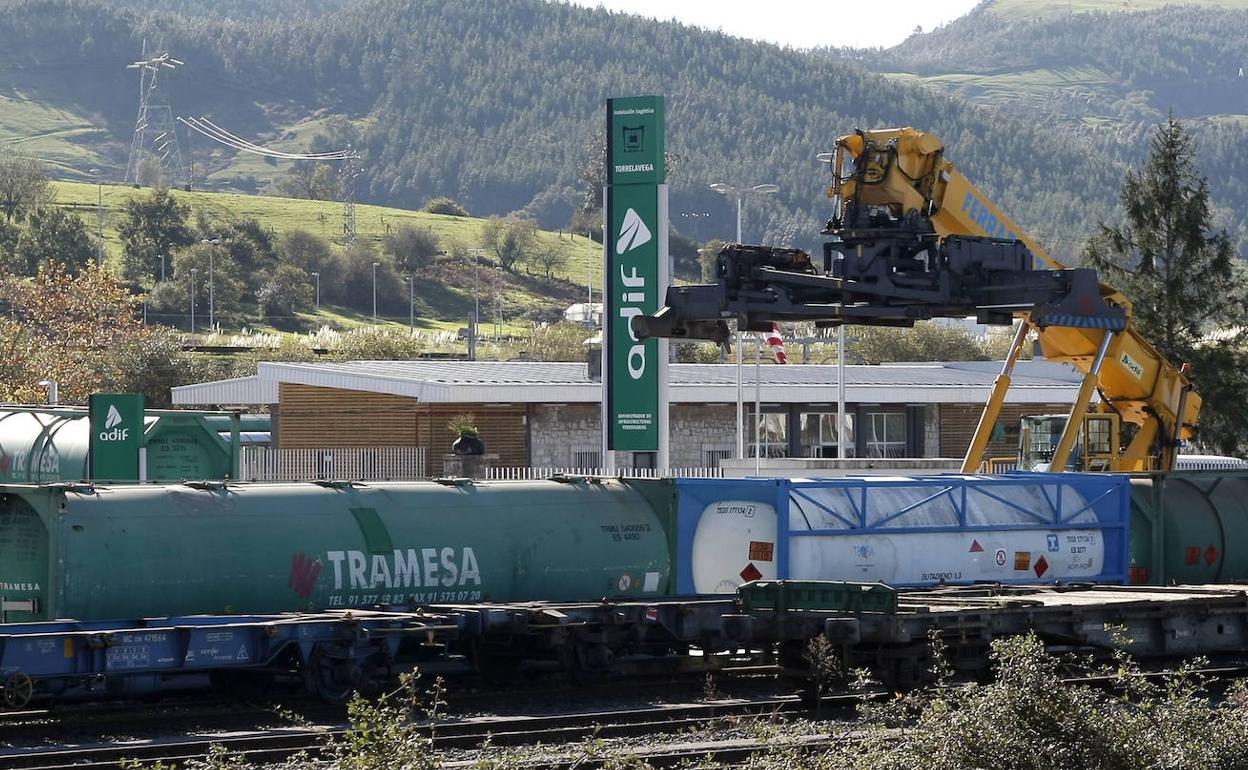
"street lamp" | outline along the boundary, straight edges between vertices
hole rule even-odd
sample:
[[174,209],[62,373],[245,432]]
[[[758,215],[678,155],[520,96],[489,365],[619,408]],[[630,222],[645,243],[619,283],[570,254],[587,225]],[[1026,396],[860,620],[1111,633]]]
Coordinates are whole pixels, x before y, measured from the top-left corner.
[[372,313],[374,326],[377,324],[377,267],[379,266],[379,262],[373,262],[372,265],[373,289],[372,294]]
[[751,194],[757,194],[762,195],[775,193],[780,189],[774,184],[761,184],[750,187],[741,187],[720,183],[714,183],[708,186],[714,191],[723,195],[736,197],[736,243],[742,243],[742,204],[744,196]]
[[55,406],[59,404],[58,387],[58,382],[54,380],[45,379],[38,381],[37,385],[45,388],[47,392],[47,401],[50,406]]
[[[726,196],[736,196],[736,241],[739,245],[742,241],[742,206],[744,195],[753,194],[762,195],[776,193],[779,188],[774,184],[761,184],[750,187],[741,187],[720,183],[709,184],[711,190]],[[737,428],[736,459],[744,459],[744,413],[742,385],[743,377],[743,333],[738,329],[735,336],[737,375]],[[758,431],[757,424],[760,417],[757,404],[759,400],[759,385],[756,380],[756,437]],[[759,447],[756,438],[756,474],[760,461],[758,457]],[[760,368],[756,360],[756,369]]]
[[166,281],[166,255],[161,254],[157,256],[160,258],[160,279],[162,283]]
[[215,328],[214,257],[216,249],[215,246],[223,241],[218,237],[201,239],[200,243],[209,244],[213,247],[209,251],[210,266],[209,271],[209,287],[210,295],[209,299],[210,325],[210,329]]
[[315,309],[319,314],[320,290],[320,273],[314,270],[311,274],[315,280]]
[[100,178],[100,170],[97,168],[93,168],[88,171],[94,175],[97,183],[97,218],[98,224],[97,265],[102,266],[104,262],[104,242],[103,229],[104,219],[102,207],[102,181]]
[[[843,323],[837,325],[838,365],[837,438],[837,459],[843,459],[847,457],[849,439],[846,412],[845,370],[845,327]],[[836,171],[834,164],[835,154],[830,152],[816,154],[817,161],[821,163],[828,163],[835,177]],[[834,200],[833,207],[834,216],[840,216],[841,203],[839,193]]]
[[195,298],[195,289],[197,269],[193,268],[190,271],[190,284],[191,334],[195,334],[195,325],[196,321],[195,314],[196,303]]
[[474,313],[470,323],[470,331],[468,340],[469,346],[469,360],[476,360],[476,349],[479,321],[479,268],[482,249],[471,249],[470,251],[474,259]]

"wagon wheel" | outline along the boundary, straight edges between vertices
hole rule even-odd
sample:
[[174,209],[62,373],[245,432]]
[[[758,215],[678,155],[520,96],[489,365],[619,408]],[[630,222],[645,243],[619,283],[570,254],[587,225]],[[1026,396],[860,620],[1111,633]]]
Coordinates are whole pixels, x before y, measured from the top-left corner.
[[30,676],[22,672],[17,672],[9,675],[4,682],[3,692],[5,704],[13,708],[21,708],[28,705],[33,696],[33,681]]
[[318,644],[305,665],[305,683],[309,691],[331,704],[343,704],[349,701],[361,682],[360,670],[355,662],[341,655],[336,655],[327,647]]

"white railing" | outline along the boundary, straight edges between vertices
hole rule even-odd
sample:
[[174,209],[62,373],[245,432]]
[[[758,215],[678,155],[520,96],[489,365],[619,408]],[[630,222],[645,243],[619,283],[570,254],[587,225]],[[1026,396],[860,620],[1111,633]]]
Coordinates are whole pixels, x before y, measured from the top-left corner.
[[240,477],[245,480],[269,480],[292,481],[326,479],[367,480],[402,480],[427,478],[426,451],[424,447],[347,447],[296,449],[240,446]]
[[486,469],[486,478],[492,480],[529,480],[544,479],[559,475],[574,476],[580,475],[587,476],[611,475],[621,477],[646,478],[673,477],[696,478],[723,478],[723,472],[720,468],[693,467],[662,469],[628,468],[617,468],[609,474],[600,468],[588,467],[516,467],[494,467]]

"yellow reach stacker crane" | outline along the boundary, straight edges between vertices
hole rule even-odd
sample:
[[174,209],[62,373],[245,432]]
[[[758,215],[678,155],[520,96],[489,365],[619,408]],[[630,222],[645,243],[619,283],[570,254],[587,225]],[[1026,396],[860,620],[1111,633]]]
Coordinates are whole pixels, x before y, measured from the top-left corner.
[[[1027,333],[1035,328],[1045,359],[1069,363],[1085,376],[1049,459],[1052,469],[1066,468],[1079,431],[1083,429],[1084,462],[1076,464],[1089,470],[1139,471],[1172,469],[1179,442],[1191,438],[1201,404],[1182,368],[1169,361],[1131,326],[1131,302],[1114,288],[1100,284],[1100,293],[1105,302],[1125,309],[1127,324],[1120,332],[1060,325],[1033,326],[1027,313],[1019,313],[1022,321],[963,462],[964,472],[978,471],[1010,383],[1011,372]],[[930,222],[937,236],[976,235],[1021,241],[1032,254],[1035,269],[1064,269],[944,158],[944,145],[936,136],[909,128],[866,131],[839,138],[833,160],[833,182],[827,193],[842,206],[886,207],[899,217],[913,211]],[[1048,416],[1024,421],[1020,435],[1020,462],[1042,459],[1059,423]],[[1127,447],[1119,451],[1119,420],[1138,426]],[[1088,412],[1093,391],[1100,391],[1096,414]]]
[[[716,284],[670,287],[664,308],[653,316],[632,319],[637,335],[727,341],[731,319],[740,330],[768,331],[774,321],[813,321],[821,325],[855,324],[909,326],[923,318],[976,316],[981,323],[1021,323],[964,460],[964,473],[992,468],[984,454],[1001,411],[1020,349],[1031,331],[1036,332],[1046,359],[1069,363],[1085,375],[1069,415],[1024,418],[1018,462],[1026,469],[1133,471],[1172,470],[1180,441],[1190,439],[1201,404],[1183,369],[1169,362],[1131,327],[1131,302],[1117,290],[1099,283],[1093,270],[1067,268],[1054,261],[945,159],[942,141],[910,127],[859,132],[838,138],[835,152],[821,157],[832,162],[834,214],[823,232],[833,237],[824,244],[822,266],[801,250],[730,244],[717,256]],[[1131,436],[1125,448],[1119,445],[1123,434]]]

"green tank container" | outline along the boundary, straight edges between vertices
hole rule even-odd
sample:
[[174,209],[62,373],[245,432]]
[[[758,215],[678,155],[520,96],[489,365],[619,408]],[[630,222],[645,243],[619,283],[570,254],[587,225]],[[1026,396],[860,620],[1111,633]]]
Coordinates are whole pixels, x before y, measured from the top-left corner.
[[1135,583],[1164,584],[1191,584],[1222,583],[1248,580],[1248,471],[1209,470],[1173,472],[1132,478],[1131,581]]
[[0,592],[9,622],[55,618],[108,619],[150,615],[291,611],[407,602],[444,603],[548,599],[596,601],[605,596],[643,597],[669,593],[670,559],[666,521],[638,490],[619,480],[596,483],[543,481],[466,483],[400,482],[320,485],[312,483],[275,484],[0,487]]
[[[40,408],[7,406],[0,408],[0,483],[39,483],[86,480],[90,422],[87,410],[82,408]],[[238,478],[238,451],[236,446],[221,437],[219,425],[223,419],[227,425],[232,415],[174,410],[148,410],[145,414],[145,424],[141,447],[145,452],[147,481],[169,481]]]

